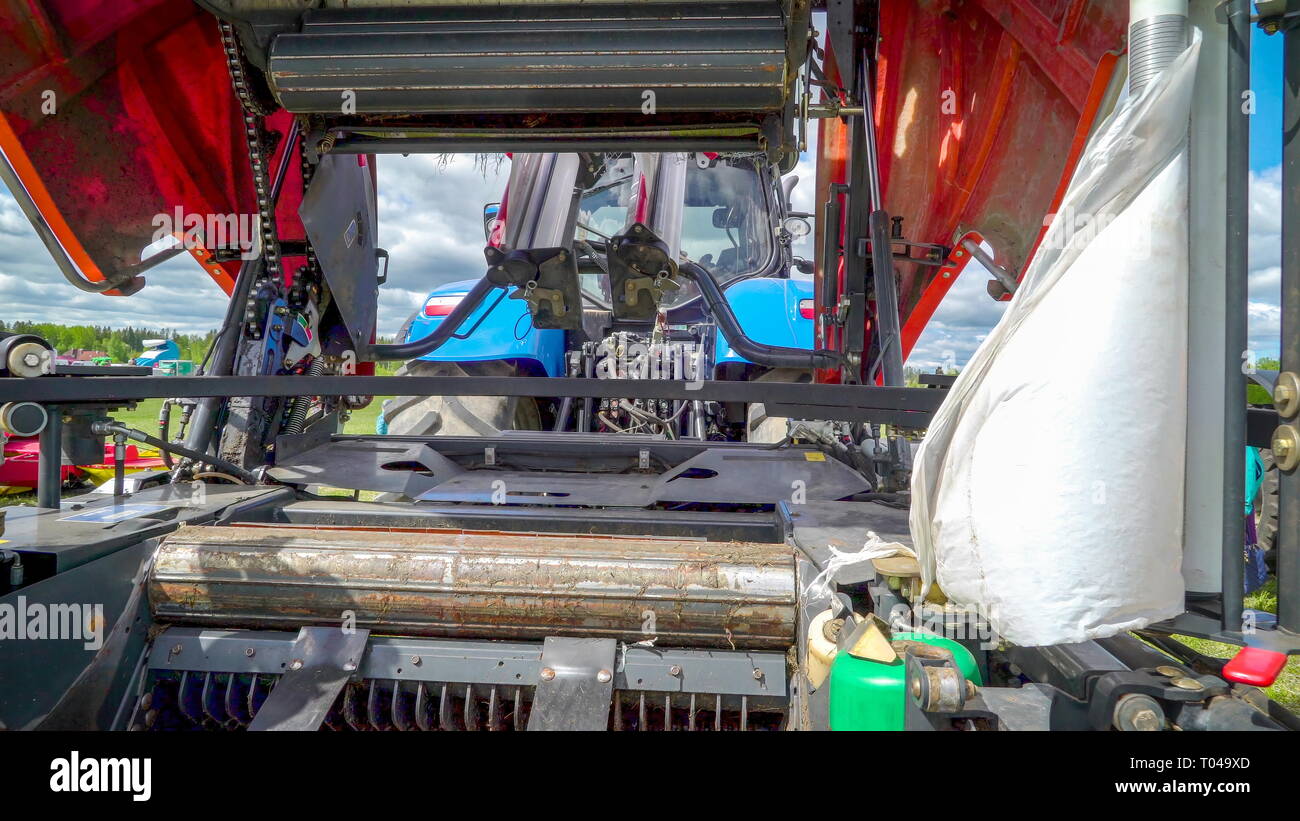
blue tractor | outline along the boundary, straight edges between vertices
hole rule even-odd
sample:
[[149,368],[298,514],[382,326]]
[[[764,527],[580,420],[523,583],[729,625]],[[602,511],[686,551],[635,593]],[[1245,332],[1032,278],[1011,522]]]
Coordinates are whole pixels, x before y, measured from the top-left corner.
[[[809,233],[808,215],[791,212],[789,197],[797,177],[785,179],[763,157],[696,153],[606,155],[595,160],[575,154],[515,155],[504,200],[483,209],[489,262],[514,248],[546,245],[569,249],[577,261],[582,317],[569,317],[568,327],[538,327],[566,322],[537,322],[537,302],[557,299],[542,276],[498,292],[461,324],[458,334],[432,352],[407,363],[399,373],[424,376],[446,375],[811,381],[813,358],[789,355],[813,350],[815,309],[812,279],[791,276],[792,268],[809,274],[812,266],[792,255],[791,242]],[[765,415],[761,404],[739,405],[698,401],[438,396],[387,400],[378,423],[380,432],[408,435],[489,435],[504,429],[636,433],[718,440],[779,441],[786,435],[786,420]],[[661,282],[653,308],[635,316],[615,305],[631,285],[615,270],[611,248],[636,225],[649,225],[675,260],[692,263],[696,280]],[[402,329],[398,342],[412,342],[431,335],[470,290],[473,279],[436,287]],[[727,322],[739,323],[741,344],[727,338]],[[718,288],[703,293],[697,278],[706,274]],[[756,352],[785,352],[785,356],[759,356]]]

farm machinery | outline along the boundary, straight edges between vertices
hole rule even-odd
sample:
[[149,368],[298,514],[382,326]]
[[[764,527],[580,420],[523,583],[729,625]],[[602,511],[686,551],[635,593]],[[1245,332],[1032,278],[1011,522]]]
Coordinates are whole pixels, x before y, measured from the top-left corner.
[[[0,72],[0,172],[65,277],[82,291],[129,297],[158,263],[189,253],[230,299],[200,377],[63,372],[42,339],[0,340],[5,426],[41,438],[39,505],[3,509],[0,601],[30,639],[0,637],[0,720],[6,728],[278,730],[1295,729],[1298,719],[1262,693],[1300,643],[1300,509],[1286,437],[1295,425],[1297,232],[1287,234],[1283,371],[1275,412],[1244,415],[1243,136],[1237,120],[1196,145],[1209,169],[1227,167],[1228,266],[1192,282],[1209,348],[1191,352],[1189,398],[1223,407],[1220,417],[1200,420],[1220,469],[1189,464],[1186,555],[1211,557],[1216,578],[1193,582],[1179,616],[1087,641],[1035,645],[999,640],[983,614],[924,582],[908,520],[914,448],[949,393],[950,377],[906,388],[902,364],[948,288],[974,258],[990,273],[990,298],[1015,294],[1088,144],[1125,86],[1156,75],[1199,32],[1209,118],[1219,120],[1247,79],[1241,63],[1249,4],[1064,2],[731,0],[719,3],[196,0],[51,0],[0,7],[10,37]],[[509,185],[487,220],[483,277],[433,292],[394,343],[377,341],[378,291],[388,279],[376,198],[385,153],[511,153]],[[1270,625],[1243,611],[1241,503],[1247,431],[1268,430],[1279,458],[1278,618]],[[146,444],[168,454],[169,469],[116,476],[107,493],[60,498],[61,451],[71,460],[108,442]],[[792,258],[788,175],[806,147],[817,161],[815,261]],[[128,428],[112,414],[140,399],[183,397],[183,428],[161,437]],[[389,395],[385,435],[342,435],[346,414]],[[1290,79],[1300,63],[1292,12],[1261,3],[1261,22],[1286,30]],[[1229,663],[1192,652],[1173,636],[1203,636],[1244,646]],[[379,361],[406,362],[398,376],[374,376]]]

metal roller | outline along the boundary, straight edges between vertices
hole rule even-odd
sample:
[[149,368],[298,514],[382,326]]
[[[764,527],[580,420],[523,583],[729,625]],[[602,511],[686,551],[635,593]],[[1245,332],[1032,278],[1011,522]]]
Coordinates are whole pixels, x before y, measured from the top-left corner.
[[728,2],[724,3],[644,3],[487,5],[470,3],[432,8],[358,8],[314,10],[303,15],[301,30],[276,36],[270,46],[268,66],[272,89],[283,106],[294,113],[339,114],[345,95],[355,101],[355,113],[479,114],[485,112],[594,112],[643,114],[648,91],[653,91],[656,112],[780,112],[786,91],[786,31],[779,2]]
[[747,649],[783,649],[794,643],[797,596],[792,552],[784,545],[486,533],[394,532],[245,526],[237,527],[183,527],[160,544],[149,583],[150,602],[158,621],[211,626],[294,629],[305,624],[341,624],[350,610],[358,628],[398,635],[500,639],[540,639],[546,636],[610,637],[633,643],[653,638],[657,645]]

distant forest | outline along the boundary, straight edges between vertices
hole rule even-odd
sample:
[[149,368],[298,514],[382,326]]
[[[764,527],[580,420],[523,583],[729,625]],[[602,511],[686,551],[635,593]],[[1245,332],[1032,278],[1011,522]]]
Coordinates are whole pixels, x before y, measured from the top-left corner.
[[20,321],[6,322],[0,319],[0,331],[38,335],[47,340],[60,353],[74,349],[104,351],[116,363],[127,363],[144,352],[144,339],[173,339],[181,351],[180,358],[201,362],[215,333],[215,330],[202,335],[178,333],[173,330],[128,327],[118,328],[84,325],[68,325]]

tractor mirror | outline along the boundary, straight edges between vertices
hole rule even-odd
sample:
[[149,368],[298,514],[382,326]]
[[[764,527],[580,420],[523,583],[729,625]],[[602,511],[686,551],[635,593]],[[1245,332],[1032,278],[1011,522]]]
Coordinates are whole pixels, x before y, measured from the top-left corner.
[[482,213],[484,236],[486,241],[490,242],[493,227],[498,217],[501,203],[489,203],[484,205]]

